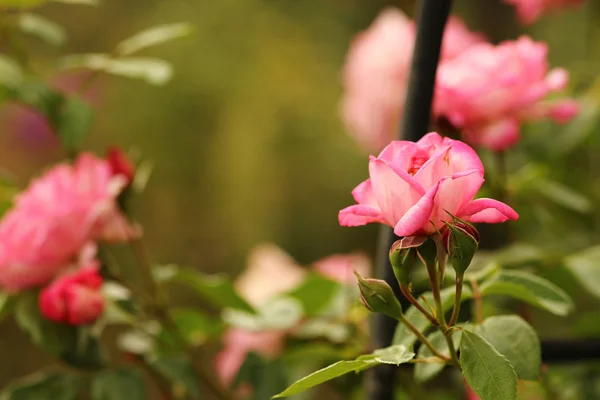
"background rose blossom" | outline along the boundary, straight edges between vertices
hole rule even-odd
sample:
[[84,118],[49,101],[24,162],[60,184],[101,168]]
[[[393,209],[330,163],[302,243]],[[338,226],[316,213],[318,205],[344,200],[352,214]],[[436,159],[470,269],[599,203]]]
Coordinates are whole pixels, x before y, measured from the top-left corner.
[[[348,52],[343,72],[344,94],[341,105],[342,118],[348,130],[352,134],[359,144],[370,150],[380,150],[394,137],[404,104],[415,37],[415,24],[400,10],[393,8],[385,8],[368,29],[358,34],[352,43]],[[442,59],[448,59],[454,57],[469,47],[484,40],[483,36],[470,32],[464,23],[455,17],[451,17],[448,22],[443,42]]]
[[92,323],[100,316],[104,308],[104,299],[100,291],[102,284],[102,279],[97,271],[98,263],[95,262],[76,271],[65,274],[57,279],[41,291],[39,299],[39,305],[42,315],[52,321],[74,325],[80,325]]
[[472,148],[462,142],[441,137],[436,133],[429,133],[418,142],[394,141],[383,150],[378,157],[370,157],[369,168],[370,178],[358,185],[351,193],[358,204],[339,211],[339,221],[341,226],[357,226],[375,222],[391,225],[398,236],[429,235],[444,227],[443,221],[451,221],[450,213],[464,220],[474,222],[496,223],[517,219],[518,215],[508,205],[492,199],[473,199],[483,183],[484,168],[479,158]]
[[575,6],[583,3],[583,0],[503,0],[507,3],[515,6],[520,21],[525,24],[530,24],[536,21],[544,13],[553,9],[570,6]]
[[113,174],[109,164],[104,160],[86,152],[79,157],[73,165],[61,164],[53,168],[39,178],[33,180],[27,189],[16,198],[14,207],[6,214],[0,224],[0,286],[8,290],[17,291],[44,284],[62,270],[72,265],[86,245],[96,240],[125,240],[134,236],[138,233],[127,221],[118,208],[116,198],[122,189],[125,182],[123,177]]
[[546,44],[532,41],[529,37],[522,37],[515,41],[507,41],[496,46],[486,43],[481,43],[470,48],[459,56],[440,65],[437,78],[434,110],[436,115],[445,117],[464,134],[465,139],[472,144],[487,147],[493,150],[504,150],[518,142],[520,135],[520,126],[522,122],[544,118],[550,118],[560,123],[568,122],[578,111],[577,103],[569,99],[558,100],[553,102],[545,100],[548,94],[564,89],[568,82],[568,71],[558,68],[549,70]]

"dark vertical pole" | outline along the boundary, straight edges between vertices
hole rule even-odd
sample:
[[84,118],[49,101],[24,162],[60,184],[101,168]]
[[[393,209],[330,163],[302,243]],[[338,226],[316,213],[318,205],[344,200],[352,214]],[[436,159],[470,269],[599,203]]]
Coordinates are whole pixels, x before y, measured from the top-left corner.
[[[417,34],[410,74],[410,78],[402,125],[398,135],[406,140],[417,141],[428,132],[431,118],[431,105],[433,98],[435,79],[440,52],[444,28],[450,12],[452,0],[421,0],[417,21]],[[382,365],[373,369],[370,382],[367,388],[367,395],[369,400],[394,400],[395,374],[395,366]],[[388,259],[388,252],[393,242],[397,239],[389,227],[383,226],[380,232],[380,242],[377,259],[378,276],[386,280],[398,295],[399,289]],[[374,344],[377,348],[389,346],[392,341],[396,325],[395,321],[381,314],[376,314],[373,321],[372,334]]]

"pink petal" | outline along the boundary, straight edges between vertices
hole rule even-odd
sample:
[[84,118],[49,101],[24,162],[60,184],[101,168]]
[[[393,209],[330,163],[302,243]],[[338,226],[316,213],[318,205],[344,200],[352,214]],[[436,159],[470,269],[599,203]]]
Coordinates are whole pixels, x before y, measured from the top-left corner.
[[438,133],[434,132],[430,132],[421,138],[417,143],[422,146],[438,146],[442,144],[443,140],[443,139]]
[[399,236],[410,236],[416,234],[417,232],[426,233],[433,233],[433,226],[429,223],[434,204],[434,199],[438,191],[440,185],[439,181],[433,188],[402,216],[394,228],[394,233]]
[[567,123],[579,113],[580,109],[580,104],[575,100],[570,99],[566,99],[553,104],[547,109],[547,115],[559,124],[563,124]]
[[471,222],[478,223],[500,223],[509,220],[517,220],[519,216],[512,208],[505,204],[496,200],[487,198],[481,198],[472,201],[459,210],[457,214],[458,218],[463,218]]
[[507,118],[485,126],[472,130],[466,131],[465,135],[468,141],[474,144],[496,151],[503,151],[517,143],[520,138],[520,127],[517,119]]
[[393,169],[385,161],[372,157],[369,164],[369,169],[373,191],[385,222],[393,227],[397,222],[408,210],[412,206],[422,197],[423,193],[422,188],[414,186],[414,181],[410,175],[404,171],[398,171]]
[[545,82],[548,86],[550,90],[556,91],[564,89],[567,85],[569,80],[569,72],[562,68],[555,68],[550,71],[546,77]]
[[338,215],[339,224],[342,226],[354,227],[352,226],[360,226],[375,222],[380,222],[385,223],[380,211],[376,208],[366,205],[354,205],[341,210]]
[[483,174],[478,170],[472,170],[455,174],[439,182],[439,189],[435,197],[433,210],[430,218],[438,229],[443,228],[443,221],[450,221],[451,217],[448,213],[457,215],[457,211],[470,202],[473,198],[480,188],[484,181]]
[[377,201],[374,195],[372,187],[371,180],[367,179],[361,183],[352,191],[352,195],[356,202],[363,205],[369,205],[377,208]]

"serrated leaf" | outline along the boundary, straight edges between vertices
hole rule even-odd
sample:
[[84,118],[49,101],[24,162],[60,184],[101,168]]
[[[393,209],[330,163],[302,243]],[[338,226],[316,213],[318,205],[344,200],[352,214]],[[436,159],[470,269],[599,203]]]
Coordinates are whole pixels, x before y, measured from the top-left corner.
[[125,77],[145,80],[147,82],[154,85],[162,85],[169,81],[173,73],[172,65],[166,61],[160,59],[147,57],[135,57],[113,58],[106,54],[85,54],[69,56],[62,60],[61,66],[66,69],[77,68],[85,68]]
[[[425,382],[435,377],[446,365],[443,363],[417,363],[415,366],[415,379],[419,382]],[[436,349],[437,349],[443,354],[449,356],[450,352],[445,338],[442,332],[436,331],[427,337],[428,339]],[[433,357],[431,350],[426,346],[420,346],[418,354],[418,358],[426,358]],[[461,331],[457,331],[453,333],[452,339],[456,349],[459,347],[461,335]]]
[[19,64],[11,58],[0,53],[0,84],[10,88],[15,88],[22,82],[23,78],[23,73],[21,68]]
[[565,264],[569,270],[577,279],[584,288],[591,294],[597,297],[600,297],[600,246],[593,246],[581,252],[571,255],[565,259]]
[[54,46],[61,46],[65,41],[67,36],[65,30],[62,26],[51,20],[38,14],[30,13],[24,13],[18,17],[18,24],[21,30],[24,32],[35,36]]
[[497,351],[508,359],[514,368],[518,378],[526,380],[537,380],[540,374],[541,364],[541,352],[540,341],[535,331],[528,323],[518,316],[514,315],[507,315],[503,316],[496,316],[486,319],[480,327],[478,333],[492,345]]
[[192,288],[200,296],[217,306],[231,308],[244,311],[255,314],[255,310],[242,297],[238,295],[231,280],[226,275],[208,275],[192,269],[187,268],[182,268],[175,272],[171,279],[173,281]]
[[566,315],[571,312],[574,306],[572,301],[568,295],[562,289],[550,282],[542,278],[527,272],[522,271],[502,270],[481,285],[480,291],[483,296],[492,295],[503,295],[512,297],[521,300],[555,314],[562,316]]
[[[398,324],[393,339],[393,344],[402,344],[411,350],[418,338],[403,324]],[[405,311],[405,317],[416,326],[418,330],[422,332],[429,328],[431,325],[430,321],[425,317],[415,308],[411,306]],[[455,287],[449,287],[442,290],[440,294],[442,301],[443,310],[446,312],[453,308],[455,295]],[[465,301],[472,298],[472,293],[470,289],[464,286],[461,301]],[[421,296],[426,298],[428,303],[433,306],[434,303],[432,294],[429,292]],[[428,307],[426,302],[420,299],[421,304],[427,309]]]
[[81,378],[73,374],[54,372],[37,373],[11,384],[2,391],[1,400],[76,400],[80,389]]
[[112,370],[104,370],[94,375],[91,386],[91,400],[147,400],[144,382],[141,374],[135,369],[123,368]]
[[138,33],[129,38],[124,40],[117,45],[115,51],[121,56],[127,56],[146,48],[160,44],[171,40],[189,35],[193,29],[191,24],[187,23],[173,23],[149,28]]
[[288,397],[305,391],[313,387],[341,376],[350,372],[360,370],[366,367],[370,367],[378,365],[378,362],[372,359],[367,360],[340,361],[313,373],[297,381],[285,390],[272,398],[279,398]]
[[340,361],[313,373],[297,381],[284,391],[272,398],[279,398],[291,396],[305,391],[320,384],[341,376],[350,372],[359,372],[377,365],[386,364],[400,365],[409,361],[416,355],[409,351],[405,345],[395,345],[385,348],[376,350],[371,354],[363,355],[352,361]]
[[516,373],[507,358],[502,355],[488,342],[482,337],[476,333],[464,329],[461,337],[460,354],[460,361],[463,374],[467,382],[473,391],[479,396],[480,400],[517,400],[517,388],[518,382]]

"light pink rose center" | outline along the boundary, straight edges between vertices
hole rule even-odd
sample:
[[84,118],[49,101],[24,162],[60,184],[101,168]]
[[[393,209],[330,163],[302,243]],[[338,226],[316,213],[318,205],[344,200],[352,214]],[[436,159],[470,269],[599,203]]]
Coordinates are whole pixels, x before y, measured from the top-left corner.
[[429,156],[428,155],[424,155],[420,154],[422,155],[416,155],[412,157],[410,165],[407,171],[410,175],[414,176],[425,163],[429,158]]

